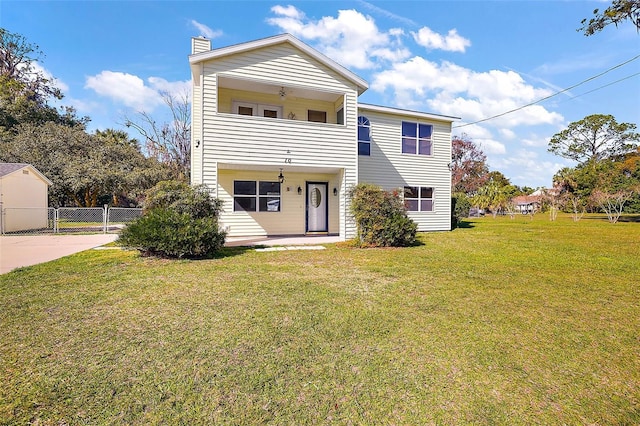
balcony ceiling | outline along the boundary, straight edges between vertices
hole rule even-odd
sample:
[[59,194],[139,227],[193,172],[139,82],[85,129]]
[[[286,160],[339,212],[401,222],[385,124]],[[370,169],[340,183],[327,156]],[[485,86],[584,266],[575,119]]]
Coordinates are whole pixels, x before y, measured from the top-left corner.
[[236,79],[219,76],[218,81],[219,87],[223,88],[278,95],[281,88],[284,88],[287,98],[297,99],[298,98],[335,102],[344,94],[340,93],[313,90],[305,88],[274,84],[267,83],[253,80],[248,80]]

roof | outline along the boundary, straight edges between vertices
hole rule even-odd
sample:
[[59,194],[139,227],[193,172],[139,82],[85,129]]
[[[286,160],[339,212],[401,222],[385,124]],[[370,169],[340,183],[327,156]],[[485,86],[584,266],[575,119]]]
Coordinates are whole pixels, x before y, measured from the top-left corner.
[[302,51],[357,85],[359,95],[370,87],[366,81],[346,68],[290,34],[283,34],[247,42],[219,48],[204,52],[189,55],[189,61],[192,65],[198,63],[226,56],[263,48],[273,46],[278,44],[287,43]]
[[526,195],[522,195],[524,196],[517,196],[512,199],[513,202],[519,205],[526,205],[531,204],[538,203],[542,200],[540,196]]
[[49,185],[54,184],[45,176],[33,166],[29,164],[25,163],[0,163],[0,178],[8,175],[23,169],[28,168],[32,170],[38,177],[44,181]]
[[358,106],[359,109],[372,111],[390,114],[401,115],[409,115],[422,118],[450,122],[456,121],[462,119],[459,117],[457,117],[442,115],[410,110],[376,105],[359,103]]

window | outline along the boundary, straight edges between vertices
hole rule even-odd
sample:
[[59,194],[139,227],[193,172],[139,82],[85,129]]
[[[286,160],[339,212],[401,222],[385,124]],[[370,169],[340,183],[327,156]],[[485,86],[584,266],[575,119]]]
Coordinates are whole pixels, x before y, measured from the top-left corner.
[[313,122],[327,123],[327,116],[326,111],[322,111],[308,110],[308,121]]
[[368,156],[370,155],[371,136],[370,138],[370,122],[367,118],[363,116],[358,116],[358,154]]
[[340,108],[336,113],[336,123],[342,125],[344,125],[344,107],[340,107]]
[[232,109],[233,113],[241,115],[254,116],[266,117],[271,118],[282,118],[282,107],[275,105],[270,105],[247,102],[237,101],[232,101]]
[[431,187],[404,187],[404,200],[407,211],[415,211],[430,212],[434,211],[434,202],[433,197],[434,189]]
[[281,186],[279,182],[265,181],[239,181],[234,181],[234,211],[263,212],[279,212],[281,199],[280,194]]
[[408,122],[402,122],[402,153],[424,155],[432,155],[432,143],[431,139],[432,131],[432,126],[424,124]]

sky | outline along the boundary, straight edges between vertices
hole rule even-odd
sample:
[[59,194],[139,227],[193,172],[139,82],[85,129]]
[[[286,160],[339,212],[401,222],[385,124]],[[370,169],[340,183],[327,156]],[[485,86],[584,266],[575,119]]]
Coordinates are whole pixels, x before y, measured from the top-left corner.
[[133,118],[142,110],[160,121],[169,119],[160,94],[163,90],[180,96],[189,93],[191,80],[188,58],[192,36],[210,37],[214,49],[288,32],[365,79],[370,87],[360,98],[360,102],[458,117],[452,135],[468,137],[478,144],[487,156],[490,169],[500,171],[516,185],[533,187],[551,186],[553,175],[562,168],[576,164],[547,152],[549,139],[570,124],[592,114],[612,114],[618,122],[640,123],[640,35],[629,21],[588,37],[577,31],[583,18],[591,17],[593,9],[606,9],[608,1],[399,1],[275,1],[59,1],[1,0],[0,5],[0,26],[38,45],[45,56],[37,65],[54,80],[65,96],[61,103],[75,107],[79,115],[91,117],[89,130],[112,128],[128,130],[132,138],[140,136],[123,127],[126,117]]

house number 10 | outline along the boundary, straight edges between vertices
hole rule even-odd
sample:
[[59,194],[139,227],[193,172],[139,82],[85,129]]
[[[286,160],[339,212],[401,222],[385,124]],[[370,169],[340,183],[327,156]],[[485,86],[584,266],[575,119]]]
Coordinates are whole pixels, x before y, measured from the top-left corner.
[[285,164],[290,164],[292,163],[292,159],[290,158],[285,158],[284,160]]

